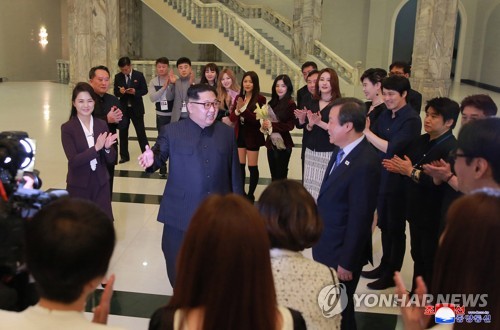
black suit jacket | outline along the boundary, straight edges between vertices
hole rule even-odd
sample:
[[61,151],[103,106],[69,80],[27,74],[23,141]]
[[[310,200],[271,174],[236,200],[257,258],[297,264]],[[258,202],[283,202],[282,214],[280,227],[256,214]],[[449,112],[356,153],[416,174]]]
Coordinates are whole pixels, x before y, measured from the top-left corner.
[[[148,91],[146,81],[143,74],[140,72],[132,69],[131,78],[131,83],[127,86],[125,75],[121,72],[115,75],[114,82],[114,92],[115,96],[119,98],[121,106],[120,109],[127,112],[128,104],[130,104],[132,109],[133,109],[132,113],[125,113],[129,116],[141,116],[145,113],[143,101],[142,96],[146,95]],[[134,88],[136,92],[135,95],[129,94],[124,94],[120,93],[120,87],[130,88]]]
[[339,148],[334,151],[326,171],[317,201],[319,213],[324,223],[324,230],[319,241],[313,248],[313,259],[331,267],[337,269],[338,265],[350,271],[360,271],[367,262],[372,260],[371,226],[376,205],[380,179],[381,161],[375,150],[365,138],[345,157],[345,158],[337,168],[330,174],[331,169],[336,159]]
[[407,103],[418,113],[420,113],[422,104],[422,94],[415,90],[411,89],[410,89],[407,94],[406,99]]

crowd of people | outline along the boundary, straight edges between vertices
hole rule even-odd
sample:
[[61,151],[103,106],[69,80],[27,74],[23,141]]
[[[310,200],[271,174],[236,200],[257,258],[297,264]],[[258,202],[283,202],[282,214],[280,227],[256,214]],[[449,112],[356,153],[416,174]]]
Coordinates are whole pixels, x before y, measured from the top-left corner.
[[[113,247],[111,198],[115,164],[130,161],[127,142],[130,120],[135,127],[141,151],[138,164],[147,172],[159,171],[162,178],[168,176],[157,219],[164,224],[161,246],[174,295],[167,306],[159,308],[151,318],[150,329],[356,329],[353,296],[361,276],[375,281],[366,284],[370,290],[381,290],[396,286],[396,291],[403,296],[430,292],[434,294],[461,292],[490,294],[488,309],[497,316],[500,305],[494,280],[500,271],[493,261],[473,257],[474,250],[491,251],[484,256],[495,256],[500,250],[495,235],[499,233],[500,177],[500,123],[494,101],[487,95],[471,95],[459,103],[443,96],[425,101],[424,120],[420,119],[422,96],[409,86],[410,65],[395,61],[388,70],[370,67],[360,77],[367,103],[355,98],[342,97],[337,73],[331,67],[319,70],[314,62],[306,62],[301,68],[306,85],[294,94],[291,78],[284,74],[275,77],[269,102],[261,93],[258,74],[250,70],[243,75],[240,85],[231,69],[219,69],[213,62],[206,65],[198,82],[187,57],[177,59],[177,77],[165,56],[156,61],[157,74],[147,86],[143,74],[133,69],[128,56],[117,61],[120,72],[114,77],[114,96],[107,93],[110,85],[109,69],[99,65],[89,71],[89,83],[79,82],[73,90],[71,116],[61,127],[61,139],[68,162],[67,189],[71,198],[83,198],[97,205],[75,199],[53,203],[37,214],[28,227],[27,235],[40,235],[28,247],[27,262],[39,287],[40,303],[19,314],[0,312],[11,328],[47,323],[62,329],[83,311],[82,303],[98,284],[107,282],[103,302],[95,312],[95,322],[105,323],[114,278],[104,279]],[[341,314],[326,318],[318,306],[318,293],[327,285],[343,286],[346,300]],[[293,142],[290,131],[302,128],[302,183],[287,180]],[[155,105],[158,139],[151,147],[145,135],[143,96],[147,94]],[[255,190],[259,181],[258,156],[262,146],[266,147],[272,183],[263,191],[255,208]],[[407,220],[414,268],[409,294],[399,273],[405,256]],[[375,225],[380,228],[383,255],[377,268],[363,271],[365,264],[372,263],[372,235]],[[409,330],[428,325],[420,308],[407,308],[401,312]],[[91,261],[88,240],[107,240],[107,253]],[[453,247],[466,242],[473,264],[463,265],[453,256]],[[463,123],[457,138],[452,134],[461,113]],[[312,248],[313,261],[300,254],[305,248]],[[250,183],[245,191],[247,163]],[[49,310],[60,310],[52,319]],[[480,279],[487,272],[491,282]],[[92,219],[109,219],[99,224]],[[74,238],[77,231],[85,238]],[[455,283],[462,276],[463,286]]]

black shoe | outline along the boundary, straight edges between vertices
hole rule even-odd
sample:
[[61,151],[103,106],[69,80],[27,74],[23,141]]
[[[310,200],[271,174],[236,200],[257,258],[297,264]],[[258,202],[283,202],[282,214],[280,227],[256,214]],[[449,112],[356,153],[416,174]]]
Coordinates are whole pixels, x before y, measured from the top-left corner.
[[129,159],[123,158],[121,158],[119,162],[119,164],[121,164],[125,163],[129,161]]
[[380,266],[370,271],[363,271],[361,272],[361,276],[368,279],[376,279],[381,277],[382,275],[382,267]]
[[374,290],[383,290],[395,286],[395,283],[392,277],[386,275],[373,282],[367,284],[367,288]]
[[253,205],[255,201],[255,199],[254,195],[250,195],[246,194],[245,196]]
[[159,175],[160,179],[166,179],[167,177],[167,175],[165,174],[161,174]]

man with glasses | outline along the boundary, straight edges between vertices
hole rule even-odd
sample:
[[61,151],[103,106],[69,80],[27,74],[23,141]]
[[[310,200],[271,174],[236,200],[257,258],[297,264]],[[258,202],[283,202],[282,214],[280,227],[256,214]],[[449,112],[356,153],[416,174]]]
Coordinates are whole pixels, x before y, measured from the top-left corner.
[[186,105],[189,116],[186,120],[179,121],[162,127],[155,145],[150,149],[146,145],[146,150],[139,158],[139,164],[149,172],[154,172],[169,159],[169,175],[165,188],[158,215],[158,220],[164,224],[162,243],[162,248],[167,266],[167,272],[171,285],[174,286],[176,258],[191,218],[201,201],[211,194],[243,193],[234,129],[222,123],[215,120],[219,105],[216,92],[213,88],[205,84],[199,84],[190,86],[187,92],[187,100]]
[[473,121],[463,126],[458,136],[457,149],[453,156],[455,159],[454,167],[458,183],[458,190],[464,193],[469,193],[478,189],[487,188],[500,189],[500,118],[487,118]]
[[[396,75],[405,77],[405,78],[409,79],[411,71],[411,67],[408,63],[401,61],[395,61],[390,65],[389,72],[390,76]],[[418,113],[420,113],[422,104],[422,94],[417,91],[410,88],[407,94],[406,99],[407,103]]]

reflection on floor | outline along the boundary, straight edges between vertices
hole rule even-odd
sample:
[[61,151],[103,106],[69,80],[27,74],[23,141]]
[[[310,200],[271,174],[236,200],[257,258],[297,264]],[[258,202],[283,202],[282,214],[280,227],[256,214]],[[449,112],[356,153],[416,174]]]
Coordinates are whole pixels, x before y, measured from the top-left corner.
[[[135,160],[140,151],[135,137],[129,145],[132,161],[116,166],[113,200],[113,208],[118,241],[111,263],[109,273],[116,274],[115,292],[109,323],[129,329],[147,329],[148,318],[156,308],[166,303],[172,294],[172,290],[167,279],[165,265],[160,246],[162,227],[156,220],[160,200],[166,180],[160,179],[158,173],[150,174],[144,173]],[[26,131],[37,143],[36,168],[40,171],[44,189],[55,188],[64,188],[67,163],[60,141],[60,125],[68,119],[70,111],[70,90],[68,86],[49,82],[0,83],[0,131]],[[401,322],[398,308],[361,307],[356,309],[359,329],[401,329]],[[300,131],[293,131],[293,139],[296,144],[290,162],[289,179],[300,180],[300,150],[301,136]],[[470,86],[453,86],[452,97],[459,102],[464,96],[476,93],[489,93],[499,105],[500,94],[489,92]],[[257,199],[261,192],[271,182],[265,152],[260,152],[259,167],[261,177],[256,193]],[[156,137],[154,107],[145,97],[147,136],[153,143]],[[402,272],[406,283],[410,282],[412,267],[408,246]],[[375,265],[379,262],[381,255],[379,230],[373,236]],[[366,288],[367,280],[361,279],[357,293],[376,293]],[[100,292],[89,301],[88,311],[93,307]],[[384,293],[392,293],[392,288],[384,291]],[[310,251],[304,251],[305,255],[310,257]],[[135,135],[131,126],[131,135]]]

